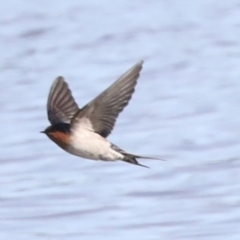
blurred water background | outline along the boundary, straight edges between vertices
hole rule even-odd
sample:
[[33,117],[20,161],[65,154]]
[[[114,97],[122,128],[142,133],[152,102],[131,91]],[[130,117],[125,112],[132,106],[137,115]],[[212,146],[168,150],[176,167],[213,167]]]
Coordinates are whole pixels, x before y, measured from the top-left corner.
[[[0,0],[0,19],[0,114],[1,118],[0,159],[0,239],[34,240],[41,239],[57,240],[94,239],[183,240],[240,240],[240,235],[240,106],[240,0],[223,1],[215,0],[117,0],[113,1],[81,0],[64,1],[50,0]],[[133,98],[118,120],[115,128],[109,139],[114,143],[127,151],[139,154],[162,157],[168,161],[144,160],[139,162],[149,166],[150,170],[120,162],[112,163],[90,161],[75,157],[64,152],[39,132],[49,124],[46,115],[46,100],[50,86],[57,75],[64,75],[76,100],[81,107],[107,87],[129,68],[141,59],[146,60]]]

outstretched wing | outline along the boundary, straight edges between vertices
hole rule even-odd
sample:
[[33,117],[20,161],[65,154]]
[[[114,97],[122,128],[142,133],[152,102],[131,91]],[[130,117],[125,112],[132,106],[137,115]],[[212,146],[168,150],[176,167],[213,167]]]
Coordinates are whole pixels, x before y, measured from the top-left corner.
[[78,111],[72,120],[71,124],[71,128],[77,129],[80,125],[90,129],[101,135],[101,136],[106,137],[110,134],[113,128],[117,118],[119,114],[128,103],[134,91],[137,81],[140,72],[142,68],[143,61],[140,61],[119,78],[119,79],[103,92],[93,100],[80,110]]
[[59,76],[53,83],[50,90],[48,98],[47,107],[48,118],[51,123],[52,124],[64,122],[65,123],[70,123],[72,118],[77,111],[79,110],[78,106],[73,97],[67,83],[65,82],[63,77]]

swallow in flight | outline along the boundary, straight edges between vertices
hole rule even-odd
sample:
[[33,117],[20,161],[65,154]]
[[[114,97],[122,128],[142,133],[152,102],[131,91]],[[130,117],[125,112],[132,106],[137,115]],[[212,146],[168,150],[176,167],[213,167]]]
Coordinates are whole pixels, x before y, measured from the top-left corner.
[[47,103],[47,114],[51,125],[43,131],[48,137],[60,147],[69,153],[83,158],[96,160],[111,161],[115,161],[119,160],[140,166],[147,167],[138,163],[137,158],[153,159],[151,158],[137,155],[126,152],[106,139],[113,129],[114,125],[119,114],[128,103],[133,93],[142,67],[143,61],[140,61],[131,68],[109,87],[94,99],[82,108],[79,108],[72,95],[67,83],[65,82],[63,77],[59,76],[53,83],[50,90]]

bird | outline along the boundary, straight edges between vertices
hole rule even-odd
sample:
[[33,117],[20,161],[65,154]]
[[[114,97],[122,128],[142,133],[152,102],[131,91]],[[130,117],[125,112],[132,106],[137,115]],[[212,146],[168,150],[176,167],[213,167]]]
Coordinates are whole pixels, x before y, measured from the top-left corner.
[[40,133],[43,133],[61,148],[69,153],[85,159],[108,161],[118,161],[118,160],[143,167],[149,168],[148,167],[139,163],[137,160],[142,158],[149,159],[153,159],[155,158],[132,154],[123,150],[106,139],[113,129],[119,114],[128,104],[133,94],[143,65],[143,61],[139,61],[121,76],[110,86],[82,108],[79,108],[65,79],[61,76],[57,77],[51,86],[47,102],[47,113],[49,121],[52,124]]

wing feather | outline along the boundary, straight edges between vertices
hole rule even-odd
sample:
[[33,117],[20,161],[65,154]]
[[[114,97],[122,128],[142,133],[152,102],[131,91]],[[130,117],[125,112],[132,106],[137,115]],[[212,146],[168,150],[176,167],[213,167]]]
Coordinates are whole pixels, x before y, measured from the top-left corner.
[[53,83],[50,90],[48,98],[47,107],[48,118],[51,123],[51,124],[62,123],[60,122],[66,123],[70,123],[72,118],[79,109],[78,106],[73,97],[67,83],[65,82],[63,77],[59,76]]
[[88,121],[91,126],[92,130],[104,137],[107,137],[111,132],[115,124],[117,118],[119,114],[124,108],[128,103],[131,98],[135,88],[140,72],[142,68],[143,61],[140,61],[125,73],[114,83],[108,88],[99,95],[93,100],[76,113],[71,123],[71,128],[75,128],[81,121],[86,122],[85,120],[88,119]]

